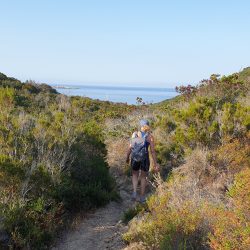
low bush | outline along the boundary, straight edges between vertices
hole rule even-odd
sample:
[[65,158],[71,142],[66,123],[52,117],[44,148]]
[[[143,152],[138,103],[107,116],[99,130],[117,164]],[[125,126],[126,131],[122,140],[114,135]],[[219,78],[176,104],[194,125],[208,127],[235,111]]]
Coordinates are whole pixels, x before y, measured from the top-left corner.
[[206,242],[207,230],[204,226],[206,222],[201,212],[201,208],[192,202],[183,202],[180,207],[176,208],[171,206],[171,195],[166,184],[165,183],[160,186],[161,191],[151,197],[148,202],[150,213],[145,213],[142,218],[136,218],[132,220],[129,226],[129,231],[124,235],[124,239],[128,242],[141,242],[149,249],[205,249],[207,245]]
[[126,211],[123,213],[123,217],[122,219],[123,223],[127,224],[130,221],[141,212],[145,211],[148,208],[144,208],[146,207],[140,204],[139,204],[134,207],[130,208]]
[[210,234],[209,235],[209,244],[212,249],[233,249],[244,250],[250,248],[250,181],[250,167],[244,169],[239,173],[236,176],[234,184],[227,193],[231,204],[229,208],[225,207],[217,208],[212,208],[211,210],[213,213],[213,220]]

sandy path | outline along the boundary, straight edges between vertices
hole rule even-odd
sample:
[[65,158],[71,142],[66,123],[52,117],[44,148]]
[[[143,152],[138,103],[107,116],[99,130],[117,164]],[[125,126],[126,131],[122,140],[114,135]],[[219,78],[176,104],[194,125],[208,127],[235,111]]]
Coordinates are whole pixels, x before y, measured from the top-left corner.
[[114,176],[116,178],[122,201],[120,202],[111,202],[106,206],[102,208],[96,210],[93,214],[89,214],[77,227],[74,231],[65,232],[58,240],[58,244],[51,249],[53,250],[89,250],[110,249],[117,250],[124,249],[126,246],[122,240],[121,234],[126,231],[127,227],[121,221],[124,210],[125,211],[130,207],[134,205],[131,201],[131,180],[123,175],[124,176]]

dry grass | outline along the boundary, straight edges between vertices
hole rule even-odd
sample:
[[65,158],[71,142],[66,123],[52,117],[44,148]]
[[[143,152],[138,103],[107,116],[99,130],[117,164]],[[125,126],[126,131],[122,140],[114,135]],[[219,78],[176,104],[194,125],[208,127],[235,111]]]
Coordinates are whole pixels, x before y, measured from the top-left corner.
[[144,245],[142,242],[137,242],[130,244],[130,245],[123,249],[124,250],[147,250],[149,249],[145,246]]
[[172,202],[174,206],[180,206],[185,201],[192,200],[199,203],[203,200],[209,200],[218,203],[222,198],[224,194],[225,189],[224,185],[225,181],[225,177],[224,173],[220,173],[214,166],[210,165],[208,158],[209,158],[209,152],[205,149],[195,149],[186,159],[186,163],[179,168],[173,170],[174,175],[173,179],[174,185],[172,185],[169,191],[173,194]]
[[107,157],[106,159],[110,167],[111,166],[112,166],[120,168],[124,167],[126,164],[126,157],[129,145],[129,140],[128,140],[124,138],[119,138],[115,140],[113,139],[106,140],[105,144],[107,145]]

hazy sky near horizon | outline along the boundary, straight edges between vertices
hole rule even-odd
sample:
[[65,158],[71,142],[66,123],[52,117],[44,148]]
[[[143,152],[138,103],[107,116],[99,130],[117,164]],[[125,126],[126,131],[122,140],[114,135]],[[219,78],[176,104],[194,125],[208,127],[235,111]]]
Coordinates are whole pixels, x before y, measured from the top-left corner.
[[211,73],[229,74],[250,65],[250,14],[250,1],[244,0],[212,0],[208,1],[192,0],[187,1],[149,0],[67,0],[0,0],[0,71],[8,75],[22,80],[31,79],[39,82],[56,83],[101,83],[125,85],[133,83],[137,85],[169,87],[182,83],[196,83],[200,80],[209,77]]

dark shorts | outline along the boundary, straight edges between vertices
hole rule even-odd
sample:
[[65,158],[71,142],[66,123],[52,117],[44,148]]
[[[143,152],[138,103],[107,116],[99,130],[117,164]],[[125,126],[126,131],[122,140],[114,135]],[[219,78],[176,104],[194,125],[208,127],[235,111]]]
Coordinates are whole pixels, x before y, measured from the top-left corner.
[[146,171],[144,172],[148,172],[149,170],[150,163],[148,158],[147,160],[146,158],[146,160],[142,162],[138,162],[131,160],[131,164],[132,170],[136,171],[141,170]]

